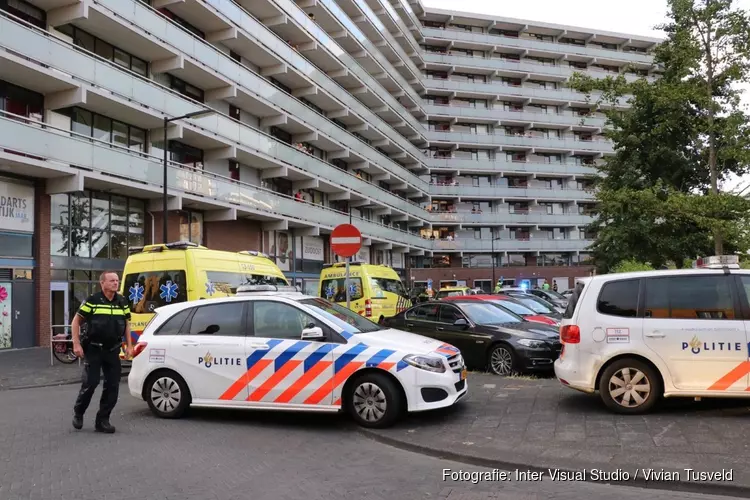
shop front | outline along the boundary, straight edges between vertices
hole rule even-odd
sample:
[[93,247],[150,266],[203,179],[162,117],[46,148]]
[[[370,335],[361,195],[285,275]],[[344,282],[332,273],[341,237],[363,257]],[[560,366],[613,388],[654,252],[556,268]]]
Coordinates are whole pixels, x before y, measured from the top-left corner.
[[22,348],[35,346],[35,315],[34,274],[35,262],[33,252],[35,191],[32,182],[0,176],[0,349]]

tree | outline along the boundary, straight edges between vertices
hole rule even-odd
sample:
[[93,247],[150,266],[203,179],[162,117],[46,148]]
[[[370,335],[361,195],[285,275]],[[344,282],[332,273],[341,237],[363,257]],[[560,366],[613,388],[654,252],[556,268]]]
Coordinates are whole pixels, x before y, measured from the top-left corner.
[[[746,12],[732,9],[733,0],[669,0],[672,21],[662,27],[670,36],[664,52],[680,59],[688,82],[697,87],[695,103],[704,126],[703,131],[707,148],[707,160],[710,177],[710,195],[717,196],[721,164],[727,161],[734,162],[738,153],[743,155],[745,166],[747,161],[747,151],[735,151],[737,136],[747,138],[747,120],[739,108],[740,96],[736,84],[750,82],[750,21]],[[723,254],[723,236],[720,231],[714,231],[716,255]],[[720,150],[729,154],[719,155]]]
[[731,10],[731,0],[669,0],[670,22],[661,27],[669,37],[656,48],[655,61],[662,71],[660,77],[652,81],[643,78],[630,82],[623,76],[596,79],[576,73],[569,81],[569,87],[587,94],[606,114],[608,121],[605,133],[614,143],[615,154],[598,167],[601,177],[597,183],[598,215],[590,229],[597,232],[597,240],[591,252],[602,273],[622,260],[634,259],[658,266],[669,260],[680,263],[697,255],[745,250],[747,243],[741,226],[747,219],[748,205],[746,199],[718,191],[718,184],[730,174],[741,175],[747,172],[750,161],[750,129],[747,118],[739,107],[740,92],[735,84],[748,81],[750,71],[747,60],[749,53],[748,13]]
[[611,269],[612,273],[634,272],[641,271],[649,271],[654,269],[650,264],[636,261],[634,260],[628,260],[620,262]]

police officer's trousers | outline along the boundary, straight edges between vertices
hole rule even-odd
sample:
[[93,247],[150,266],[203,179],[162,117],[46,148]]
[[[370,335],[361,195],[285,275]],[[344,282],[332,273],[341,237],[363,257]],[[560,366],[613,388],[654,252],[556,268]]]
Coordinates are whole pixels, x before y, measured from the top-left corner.
[[74,408],[74,415],[83,416],[89,405],[95,390],[100,380],[100,370],[104,376],[103,388],[100,400],[99,410],[96,416],[96,422],[107,421],[118,400],[121,371],[121,365],[119,355],[120,345],[108,349],[93,345],[88,345],[84,357],[84,366],[81,387]]

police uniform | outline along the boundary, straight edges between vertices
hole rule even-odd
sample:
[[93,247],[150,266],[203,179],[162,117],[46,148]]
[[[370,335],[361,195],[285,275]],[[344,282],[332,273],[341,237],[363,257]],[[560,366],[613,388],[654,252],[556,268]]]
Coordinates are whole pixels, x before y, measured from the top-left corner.
[[84,368],[81,387],[74,408],[74,417],[82,417],[90,404],[94,392],[100,380],[100,370],[105,375],[99,410],[96,416],[96,429],[114,433],[114,428],[109,425],[109,417],[118,399],[121,370],[119,354],[125,333],[126,322],[130,320],[131,315],[128,301],[121,295],[116,292],[111,301],[101,291],[92,295],[82,303],[77,313],[85,320],[86,332],[81,339],[81,344],[84,351]]

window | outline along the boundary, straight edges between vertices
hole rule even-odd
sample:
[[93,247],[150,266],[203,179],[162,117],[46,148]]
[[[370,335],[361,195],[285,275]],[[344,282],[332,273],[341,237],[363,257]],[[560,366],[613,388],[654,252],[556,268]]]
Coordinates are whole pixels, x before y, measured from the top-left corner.
[[90,34],[71,24],[55,28],[60,32],[65,34],[71,37],[74,44],[107,60],[114,62],[123,67],[144,76],[148,77],[148,64],[147,62],[128,53]]
[[176,24],[182,27],[186,30],[198,37],[205,39],[205,34],[200,30],[180,17],[175,14],[169,10],[165,8],[161,8],[156,10],[166,17],[170,19]]
[[46,13],[45,11],[34,6],[23,0],[0,0],[0,10],[4,10],[42,29],[46,29]]
[[231,50],[230,50],[229,54],[231,58],[235,60],[236,61],[241,63],[241,55]]
[[475,303],[463,303],[463,312],[475,323],[479,325],[510,323],[521,323],[523,319],[511,313],[505,311],[491,304],[477,302]]
[[301,301],[301,303],[317,309],[317,312],[323,315],[329,320],[349,332],[354,334],[359,333],[373,332],[385,329],[379,325],[360,315],[346,308],[319,298],[311,298]]
[[603,314],[622,317],[637,317],[640,279],[633,279],[631,280],[612,281],[604,284],[598,298],[597,305],[597,311]]
[[183,302],[187,300],[187,285],[185,272],[181,270],[167,270],[165,271],[152,271],[127,275],[124,281],[124,292],[129,295],[129,290],[137,285],[143,289],[143,298],[136,303],[131,302],[131,311],[136,314],[151,313],[157,308],[165,305]]
[[204,91],[201,89],[190,84],[179,78],[169,74],[169,87],[174,90],[187,97],[202,103],[204,102]]
[[176,314],[166,321],[154,334],[157,335],[178,335],[182,332],[184,332],[183,327],[188,316],[192,313],[192,309],[186,309]]
[[[323,280],[321,287],[321,297],[333,302],[346,302],[346,294],[345,283],[346,279],[342,277],[337,279],[329,279]],[[360,278],[354,278],[350,277],[350,286],[354,287],[350,291],[350,300],[358,300],[363,297],[362,282]]]
[[239,121],[241,118],[241,112],[239,108],[230,104],[229,107],[229,113],[230,117],[234,119]]
[[440,309],[439,318],[439,323],[453,324],[457,320],[466,318],[464,316],[456,307],[447,305],[441,305]]
[[12,114],[43,121],[44,96],[40,94],[4,81],[0,80],[0,110]]
[[145,130],[127,124],[78,107],[68,108],[67,112],[71,118],[71,131],[85,136],[90,137],[136,151],[143,152],[146,132]]
[[436,322],[438,321],[438,305],[424,305],[416,308],[408,312],[404,317],[408,320],[414,320]]
[[285,339],[299,339],[303,330],[310,324],[321,326],[320,322],[303,311],[291,305],[282,302],[262,301],[255,301],[253,304],[253,332],[256,337],[278,338]]
[[210,335],[233,336],[245,336],[245,313],[245,302],[232,302],[201,306],[196,309],[191,321],[189,332],[190,335]]
[[722,275],[706,276],[694,275],[690,276],[677,276],[661,278],[650,278],[646,280],[645,293],[645,318],[696,319],[735,319],[731,287],[731,277]]

